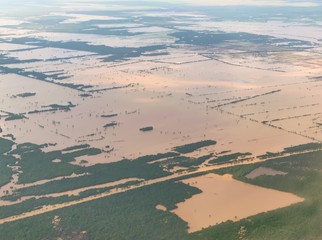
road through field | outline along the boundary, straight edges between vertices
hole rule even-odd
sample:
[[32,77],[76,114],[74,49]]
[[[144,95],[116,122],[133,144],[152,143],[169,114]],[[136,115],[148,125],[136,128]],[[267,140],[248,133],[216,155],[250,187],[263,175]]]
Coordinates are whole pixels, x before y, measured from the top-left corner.
[[[226,164],[217,165],[211,166],[204,166],[197,169],[193,171],[188,171],[177,173],[172,174],[172,175],[155,179],[143,181],[138,184],[126,187],[127,188],[115,188],[109,191],[80,199],[63,203],[51,205],[44,206],[38,209],[23,213],[18,215],[12,216],[6,218],[0,219],[0,224],[2,224],[19,220],[49,212],[68,207],[91,201],[102,198],[111,196],[120,193],[147,186],[158,183],[190,176],[199,173],[205,173],[214,170],[226,167],[232,166],[232,163],[228,163]],[[234,163],[233,166],[239,165],[252,164],[265,161],[272,160],[277,158],[289,156],[299,154],[299,153],[292,154],[288,153],[281,156],[276,157],[264,160],[255,159],[250,162],[246,161],[242,161]],[[305,153],[321,151],[320,150],[315,150],[300,152]],[[95,188],[95,186],[92,187]]]

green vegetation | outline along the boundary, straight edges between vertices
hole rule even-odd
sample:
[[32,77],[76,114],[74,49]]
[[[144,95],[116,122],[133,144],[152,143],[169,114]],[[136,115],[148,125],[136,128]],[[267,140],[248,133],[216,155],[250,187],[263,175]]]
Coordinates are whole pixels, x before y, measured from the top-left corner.
[[123,85],[110,87],[97,89],[87,91],[91,93],[107,91],[113,90],[122,89],[130,87],[134,87],[136,85],[131,83],[129,84]]
[[[301,240],[312,239],[320,239],[322,232],[320,225],[322,217],[322,185],[320,184],[322,180],[322,151],[298,154],[292,156],[284,157],[253,165],[247,165],[231,167],[214,171],[221,174],[229,173],[233,174],[234,178],[265,187],[293,193],[305,198],[305,202],[281,209],[253,216],[235,223],[231,222],[227,222],[190,235],[189,239],[199,240],[210,239],[241,239],[238,233],[242,227],[246,230],[242,239],[254,239],[273,240],[297,239]],[[287,172],[287,175],[265,176],[260,176],[254,179],[247,179],[245,176],[254,169],[260,166],[269,167],[281,171]]]
[[229,154],[220,156],[214,159],[209,161],[209,164],[221,164],[233,162],[238,160],[242,160],[246,158],[245,157],[253,155],[250,153],[239,153],[239,152],[237,153]]
[[288,47],[295,47],[304,48],[304,45],[308,46],[311,43],[307,41],[301,41],[289,39],[281,38],[276,38],[271,36],[265,35],[259,35],[250,33],[240,32],[229,33],[221,32],[210,32],[190,30],[184,30],[178,31],[170,34],[177,39],[175,43],[178,44],[191,44],[199,46],[216,45],[225,43],[233,41],[243,42],[247,42],[253,44],[261,44],[266,46],[269,45],[285,43],[286,41],[290,43]]
[[[90,85],[79,84],[71,83],[65,83],[57,82],[56,84],[61,86],[66,87],[77,90],[82,91],[84,91],[89,88],[91,88],[94,86]],[[82,95],[87,97],[89,96],[93,96],[89,94],[84,93],[87,95]]]
[[153,127],[151,126],[147,126],[149,127],[145,127],[138,129],[143,132],[152,131],[153,129]]
[[7,165],[14,165],[16,160],[18,160],[11,156],[0,156],[0,187],[10,182],[13,173],[12,169]]
[[281,156],[285,154],[290,154],[299,153],[307,151],[313,151],[322,149],[322,143],[318,143],[314,142],[313,143],[309,143],[295,146],[285,148],[282,152],[273,153],[271,152],[267,152],[266,154],[258,156],[258,158],[263,159],[277,157]]
[[[83,173],[89,173],[86,175],[75,178],[65,178],[53,181],[40,185],[20,189],[14,192],[14,199],[24,196],[55,193],[60,192],[116,181],[126,178],[135,178],[152,179],[169,175],[171,174],[164,171],[159,165],[146,163],[164,158],[175,156],[178,153],[172,153],[172,152],[161,154],[144,156],[134,160],[123,160],[118,162],[107,164],[99,164],[87,167],[82,167],[68,163],[73,160],[73,157],[93,153],[98,150],[91,148],[74,152],[63,154],[59,151],[56,151],[45,153],[38,149],[31,152],[26,152],[21,155],[21,168],[23,172],[19,179],[19,183],[25,183],[32,182],[44,179],[49,179],[60,176],[65,176],[74,173],[82,174]],[[61,159],[62,163],[52,163],[53,159]]]
[[[113,163],[105,164],[98,164],[87,167],[71,164],[78,157],[89,155],[97,155],[102,152],[100,149],[92,148],[87,144],[77,145],[66,148],[60,151],[45,152],[42,148],[46,148],[49,144],[43,144],[39,145],[30,143],[18,144],[16,148],[8,153],[11,155],[15,154],[19,155],[18,165],[21,170],[19,177],[18,183],[22,184],[35,182],[41,180],[48,179],[52,179],[63,176],[69,176],[74,173],[83,175],[76,178],[64,178],[39,185],[22,188],[14,191],[13,195],[5,196],[4,199],[11,200],[15,200],[25,196],[39,195],[55,193],[116,181],[126,178],[140,178],[148,180],[171,175],[171,173],[163,170],[164,167],[171,169],[176,166],[181,167],[196,167],[212,157],[214,155],[211,154],[197,158],[190,158],[182,156],[177,152],[162,153],[155,155],[150,155],[131,160],[124,160]],[[213,141],[207,141],[182,147],[178,147],[178,149],[191,151],[199,147],[214,143]],[[11,143],[10,141],[3,139],[6,143]],[[8,147],[6,151],[11,150]],[[7,169],[11,173],[11,169]]]
[[14,144],[15,143],[11,141],[0,137],[0,154],[3,155],[5,153],[9,152],[12,148],[12,147]]
[[86,172],[90,174],[76,178],[67,178],[60,180],[50,182],[42,185],[30,187],[18,190],[17,194],[22,196],[27,195],[47,194],[57,192],[61,192],[69,190],[111,182],[117,181],[126,178],[134,178],[134,177],[146,179],[152,179],[170,175],[170,173],[164,172],[160,167],[153,164],[147,164],[143,161],[131,160],[123,160],[118,162],[109,164],[99,164],[92,166],[84,168],[79,167],[75,169],[66,169],[79,173],[84,173]]
[[74,196],[70,197],[66,196],[59,197],[53,198],[55,197],[43,198],[38,198],[40,199],[32,198],[27,200],[13,205],[3,206],[0,207],[0,218],[4,218],[9,217],[13,215],[16,215],[21,214],[27,211],[31,211],[41,207],[45,205],[54,204],[64,203],[65,202],[75,200],[80,198],[80,196]]
[[188,144],[181,146],[175,147],[174,150],[180,153],[184,153],[183,154],[192,152],[200,148],[209,146],[217,144],[216,143],[216,141],[210,140],[204,140],[206,141],[195,142],[197,143]]
[[141,157],[137,158],[136,161],[138,161],[142,163],[148,163],[158,160],[172,157],[180,155],[178,153],[174,152],[168,152],[166,153],[161,153],[154,155],[148,155]]
[[101,116],[101,117],[106,118],[110,118],[118,116],[118,114],[104,114],[102,115]]
[[[218,7],[184,6],[180,3],[162,3],[148,2],[124,1],[124,10],[117,0],[113,2],[118,6],[103,7],[105,1],[92,1],[87,11],[81,11],[86,4],[81,0],[80,6],[70,3],[62,6],[58,1],[53,6],[47,1],[37,5],[29,0],[18,9],[10,2],[8,11],[4,7],[2,15],[12,17],[18,21],[3,23],[4,29],[0,35],[0,41],[6,49],[0,54],[0,72],[22,75],[34,81],[38,80],[72,89],[70,96],[86,102],[85,97],[100,98],[101,91],[120,90],[126,98],[140,97],[137,92],[144,92],[160,100],[174,93],[172,102],[185,102],[189,109],[192,104],[202,111],[201,119],[207,118],[208,110],[225,105],[245,102],[240,112],[233,108],[217,109],[219,113],[229,114],[242,113],[241,118],[254,115],[255,119],[247,119],[256,122],[258,113],[269,119],[269,109],[261,110],[272,103],[263,96],[292,88],[292,81],[284,81],[280,84],[266,84],[264,89],[247,88],[249,81],[244,73],[232,80],[247,87],[230,91],[229,87],[212,84],[200,88],[196,86],[183,86],[179,94],[175,94],[177,88],[152,89],[144,83],[137,84],[137,76],[148,80],[151,75],[190,78],[187,68],[177,66],[186,63],[197,63],[201,66],[203,61],[216,61],[220,64],[247,67],[249,72],[263,72],[265,79],[269,79],[269,71],[285,71],[275,66],[279,59],[283,64],[288,64],[286,55],[292,56],[290,63],[300,61],[305,68],[318,59],[322,39],[310,39],[306,41],[244,32],[224,31],[226,24],[248,23],[252,26],[263,23],[270,25],[272,19],[277,26],[270,26],[275,30],[283,29],[288,30],[287,26],[304,26],[317,27],[321,21],[321,7],[287,7],[277,6]],[[190,235],[186,231],[187,224],[171,212],[177,203],[201,191],[181,183],[177,179],[141,188],[22,220],[0,225],[0,240],[51,240],[55,239],[128,240],[183,240],[187,239],[250,240],[287,240],[322,239],[322,144],[313,143],[288,148],[279,153],[268,153],[259,157],[263,159],[273,157],[277,158],[268,162],[226,168],[214,171],[221,174],[230,173],[237,179],[262,186],[292,192],[307,199],[304,203],[258,215],[238,222],[227,222]],[[200,155],[205,152],[203,148],[213,149],[216,142],[209,140],[176,147],[171,152],[87,167],[74,165],[75,161],[85,163],[86,156],[104,153],[103,157],[113,150],[113,146],[107,146],[102,149],[93,148],[88,144],[78,145],[55,151],[45,150],[46,144],[15,144],[13,135],[3,133],[8,140],[0,138],[0,186],[10,181],[16,168],[20,173],[19,183],[31,183],[35,181],[66,176],[62,179],[18,190],[5,198],[14,199],[26,196],[60,192],[130,178],[153,179],[170,175],[166,170],[184,166],[190,170],[206,162],[215,165],[250,159],[250,153],[223,152],[216,157],[212,154],[194,158],[187,154],[199,150]],[[45,205],[69,201],[109,190],[109,187],[84,191],[78,196],[68,197],[31,199],[13,206],[0,207],[0,217],[10,216]],[[23,119],[32,114],[55,111],[68,111],[76,105],[68,104],[53,104],[37,109],[28,109],[28,113],[7,113],[1,117],[7,121]],[[268,167],[282,171],[288,175],[264,176],[249,180],[244,176],[259,166]],[[79,78],[77,70],[88,72],[92,65],[101,61],[112,63],[102,67],[103,75],[99,73],[92,79]],[[313,80],[321,81],[321,77],[313,76],[316,72],[304,71],[310,76],[302,81],[294,82],[297,89],[310,91],[310,84],[320,85]],[[106,71],[121,77],[127,83],[120,86],[117,81],[110,86],[100,86],[100,82],[104,80]],[[82,143],[104,139],[98,137],[100,128],[77,140]],[[120,123],[111,121],[118,115],[109,113],[103,116],[106,121],[101,126],[112,128]],[[320,116],[316,111],[310,133],[321,131]],[[289,117],[260,122],[276,129],[283,129],[270,123],[295,117]],[[61,223],[55,229],[52,222],[54,216],[59,216]],[[305,101],[317,99],[315,90],[310,92]],[[31,97],[36,94],[27,92],[15,95],[22,98]],[[162,211],[155,208],[158,203],[166,206],[169,211]],[[288,110],[305,112],[312,108],[297,109],[287,106]],[[56,51],[49,59],[41,51]],[[217,71],[219,80],[225,73],[226,67]],[[151,126],[135,130],[144,132],[154,130]],[[41,128],[46,126],[33,117],[33,122]],[[248,96],[257,91],[261,92],[266,90],[271,91],[260,95]],[[313,60],[300,54],[304,53],[314,53]],[[215,121],[207,126],[199,125],[205,130],[214,127]],[[73,80],[99,84],[93,85],[74,83]],[[30,131],[22,126],[17,126],[21,133]],[[73,173],[82,174],[77,178],[67,178]],[[81,231],[86,231],[86,237],[76,237]],[[111,99],[108,104],[114,104],[113,95],[103,99]],[[263,97],[261,101],[248,101],[257,97]],[[29,54],[31,50],[41,50],[35,54]],[[42,59],[26,59],[29,55]],[[26,34],[19,34],[19,30],[27,30]],[[1,132],[11,128],[2,126]],[[254,113],[247,113],[249,109],[255,109]],[[108,137],[103,145],[110,144]],[[168,58],[156,57],[168,54]],[[322,0],[311,0],[316,4]],[[216,32],[213,25],[219,25]],[[75,40],[63,41],[69,37]],[[265,65],[267,59],[272,64]],[[59,129],[55,132],[63,136]],[[128,184],[137,184],[137,180]],[[308,150],[317,152],[304,153]],[[204,174],[199,172],[192,175]]]
[[[111,190],[114,186],[112,187],[108,187],[96,189],[86,190],[82,192],[78,195],[72,196],[67,196],[67,195],[59,197],[43,197],[36,199],[37,198],[32,198],[19,203],[13,205],[3,206],[0,207],[0,218],[4,218],[24,213],[25,212],[34,210],[46,205],[50,205],[68,202],[72,201],[86,197],[96,194],[102,193]],[[140,183],[140,181],[131,181],[124,184],[120,184],[114,187],[121,188],[126,188],[129,186],[134,185]],[[12,201],[17,200],[17,196],[13,196],[9,195],[9,196],[2,198],[5,200]]]
[[[44,152],[42,149],[48,146],[48,144],[44,144],[40,145],[30,143],[18,144],[15,150],[9,151],[14,143],[10,141],[5,139],[0,138],[1,146],[2,147],[0,153],[8,152],[9,156],[16,154],[18,154],[21,158],[18,163],[21,168],[22,172],[19,176],[19,183],[29,183],[34,182],[39,180],[55,178],[56,177],[69,175],[78,172],[82,172],[83,167],[77,165],[69,164],[77,157],[88,155],[97,155],[101,153],[100,149],[93,148],[89,148],[87,144],[70,147],[60,151]],[[58,163],[53,162],[53,161],[58,159],[62,161]]]
[[305,144],[289,147],[284,149],[283,153],[293,153],[307,151],[314,150],[318,150],[322,148],[322,143],[307,143],[309,144]]
[[67,102],[69,103],[65,105],[55,104],[51,104],[47,106],[43,106],[41,107],[46,109],[37,110],[33,110],[28,112],[28,114],[42,113],[45,112],[53,112],[61,110],[66,111],[70,111],[72,107],[73,108],[77,106],[75,105],[70,102]]
[[[74,206],[15,222],[0,225],[0,232],[8,239],[38,239],[51,239],[71,229],[76,232],[87,231],[89,239],[187,239],[191,240],[226,239],[265,239],[269,240],[300,239],[319,239],[322,233],[320,226],[322,215],[322,161],[322,150],[277,158],[266,162],[228,167],[213,171],[219,174],[233,174],[234,178],[256,185],[291,192],[305,198],[305,202],[281,209],[261,214],[236,222],[229,221],[189,235],[186,230],[187,225],[180,218],[168,211],[156,210],[155,206],[159,204],[166,206],[169,210],[174,209],[176,204],[201,191],[174,180],[148,186]],[[134,160],[125,160],[108,164],[99,164],[88,167],[73,166],[69,163],[77,156],[88,154],[96,154],[97,149],[91,148],[86,144],[73,146],[60,151],[45,153],[41,149],[47,145],[19,144],[16,149],[9,153],[15,152],[22,156],[20,162],[23,171],[29,172],[25,179],[29,180],[33,178],[41,179],[48,175],[54,176],[51,169],[54,169],[55,174],[63,172],[71,166],[78,168],[69,171],[90,174],[74,178],[67,178],[36,186],[20,189],[13,195],[9,195],[6,199],[16,199],[22,196],[38,195],[65,191],[134,177],[146,179],[153,179],[171,174],[162,170],[163,166],[172,167],[177,166],[194,167],[214,157],[210,154],[197,158],[189,158],[181,155],[177,152],[171,152],[141,157]],[[110,187],[88,190],[81,193],[80,196],[51,198],[32,199],[15,205],[0,208],[0,217],[4,217],[34,209],[44,205],[64,202],[108,191]],[[270,168],[289,173],[286,175],[266,176],[260,176],[254,179],[249,179],[245,177],[249,172],[261,166]],[[250,153],[233,153],[218,157],[214,163],[225,162],[246,157]],[[60,230],[52,228],[51,221],[57,214],[62,220]],[[174,148],[186,152],[186,147],[190,150],[205,144],[198,143]],[[4,152],[10,152],[12,141],[2,139],[8,145]],[[132,184],[138,184],[137,180],[117,187],[126,187]],[[17,161],[9,155],[7,160],[5,164]],[[46,169],[45,174],[32,164],[41,164],[40,169]],[[57,157],[62,160],[61,164],[51,162]],[[63,170],[53,166],[62,164]],[[302,145],[291,149],[303,149]],[[7,180],[12,174],[7,174]],[[312,144],[306,147],[315,147]]]
[[199,166],[199,165],[203,163],[207,160],[213,157],[213,154],[210,154],[196,158],[191,158],[183,156],[175,156],[163,161],[159,163],[160,165],[165,167],[169,169],[173,169],[175,167],[186,167],[186,168]]
[[[106,56],[102,59],[107,62],[121,61],[126,59],[140,57],[144,53],[148,53],[153,51],[162,50],[166,49],[167,45],[156,45],[137,47],[138,48],[132,47],[111,47],[103,45],[92,45],[86,42],[76,41],[61,42],[57,41],[49,41],[37,38],[22,37],[20,38],[14,38],[7,42],[29,45],[33,41],[32,45],[42,47],[51,47],[55,48],[75,50],[93,52],[102,55]],[[104,31],[101,28],[100,31]]]
[[80,149],[88,148],[91,146],[88,144],[80,144],[82,145],[77,145],[70,147],[68,147],[62,150],[63,151],[72,151]]
[[164,239],[179,240],[186,239],[188,234],[186,230],[187,226],[179,217],[168,211],[162,211],[155,208],[157,204],[162,204],[169,210],[174,209],[176,204],[200,192],[200,190],[181,183],[170,182],[166,182],[144,187],[104,198],[88,202],[78,205],[62,209],[18,221],[0,225],[1,236],[5,239],[16,240],[52,239],[60,234],[60,229],[53,229],[52,220],[57,215],[61,220],[60,227],[65,230],[72,229],[76,231],[87,231],[89,239],[113,239],[117,240],[134,239],[151,239],[158,240]]
[[[57,84],[59,85],[63,85],[63,83],[56,83],[51,80],[52,79],[60,80],[65,79],[70,77],[68,76],[63,76],[64,73],[60,73],[48,74],[42,72],[38,72],[21,68],[13,68],[6,66],[0,66],[0,72],[5,73],[10,73],[17,74],[22,76],[29,77],[43,81],[44,81]],[[18,63],[22,63],[25,61],[17,60],[15,61]],[[32,60],[28,62],[33,62]],[[70,86],[65,86],[68,87]]]
[[67,105],[55,104],[51,104],[47,106],[41,106],[44,108],[50,108],[52,110],[64,110],[68,111],[72,108],[76,106],[77,105],[72,104],[74,103],[68,102],[68,104]]
[[13,141],[17,140],[16,139],[14,135],[12,134],[6,134],[2,136],[5,138],[9,138]]
[[71,162],[75,160],[75,158],[82,156],[88,156],[99,155],[102,151],[100,149],[94,148],[85,148],[87,149],[83,149],[71,152],[65,153],[63,154],[59,157],[57,157],[65,162]]
[[87,97],[91,97],[92,95],[91,94],[83,93],[78,95],[81,97],[85,97],[83,98]]
[[104,125],[104,128],[114,127],[118,125],[118,123],[114,121],[109,123],[108,123]]
[[28,152],[41,149],[48,146],[48,144],[41,144],[41,145],[30,143],[21,143],[23,144],[18,144],[15,149],[10,152],[10,154],[18,154],[20,155],[26,152]]
[[5,121],[10,121],[24,119],[26,118],[24,114],[18,114],[7,112],[6,113],[8,114],[6,118],[5,117]]
[[0,137],[0,186],[2,186],[10,182],[13,173],[12,169],[7,165],[11,165],[15,164],[16,159],[14,157],[5,155],[7,153],[11,150],[13,145],[14,145],[14,142],[11,141]]
[[[32,151],[21,154],[21,160],[19,161],[21,168],[22,172],[19,178],[19,183],[23,184],[24,183],[29,183],[45,179],[49,179],[61,176],[66,176],[70,175],[78,170],[79,170],[83,167],[71,164],[67,161],[70,160],[70,156],[66,154],[61,154],[61,152],[57,151],[46,153],[40,150],[41,149],[37,149]],[[57,160],[55,159],[66,160],[59,163],[54,163],[53,160]]]
[[32,92],[24,92],[26,93],[23,93],[19,94],[13,96],[15,97],[23,97],[21,98],[31,97],[36,95],[36,93]]

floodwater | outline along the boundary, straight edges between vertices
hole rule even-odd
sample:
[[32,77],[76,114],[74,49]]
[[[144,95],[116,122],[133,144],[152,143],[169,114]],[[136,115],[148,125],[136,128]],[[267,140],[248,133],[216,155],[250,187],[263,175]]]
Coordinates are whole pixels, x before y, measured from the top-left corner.
[[[245,69],[241,67],[229,66],[215,61],[197,62],[180,65],[173,65],[169,63],[160,63],[148,62],[117,66],[110,68],[78,65],[76,60],[77,70],[73,70],[73,62],[67,65],[73,77],[70,81],[77,83],[96,85],[100,88],[135,84],[127,88],[93,93],[93,97],[85,98],[79,97],[77,91],[52,84],[14,75],[4,75],[1,79],[1,83],[5,90],[6,94],[0,94],[0,101],[4,103],[1,110],[17,113],[40,109],[44,106],[51,104],[66,104],[70,101],[77,106],[68,112],[43,113],[27,115],[28,119],[6,122],[1,119],[3,134],[13,133],[17,139],[17,143],[32,142],[40,144],[47,143],[57,143],[56,147],[49,147],[46,151],[54,150],[79,144],[87,143],[94,147],[103,148],[108,145],[115,150],[95,157],[83,157],[91,164],[117,161],[126,158],[135,158],[143,155],[169,151],[175,146],[207,139],[212,139],[218,142],[215,151],[251,152],[254,156],[264,154],[268,151],[274,152],[283,150],[284,147],[311,142],[312,140],[300,135],[291,133],[287,127],[285,131],[260,124],[265,119],[274,119],[279,105],[268,104],[276,96],[280,97],[285,92],[260,97],[246,101],[256,106],[244,106],[246,102],[223,106],[219,110],[215,106],[219,104],[224,104],[237,99],[259,94],[263,94],[281,88],[274,86],[271,80],[280,78],[282,73]],[[10,96],[24,92],[34,92],[38,94],[34,97],[28,98],[14,98]],[[292,75],[282,74],[285,84],[296,81],[302,77],[296,78]],[[268,117],[258,114],[245,118],[240,118],[244,114],[250,114],[269,109]],[[226,73],[235,71],[237,76],[244,76],[248,81],[241,81]],[[147,126],[154,126],[154,131],[143,133],[138,130]],[[115,121],[118,125],[111,128],[104,129],[104,125],[111,121]],[[112,119],[102,118],[101,114],[119,114]],[[56,98],[56,92],[60,93],[59,99]],[[191,69],[201,69],[197,73]],[[93,61],[92,57],[84,61]],[[179,57],[184,53],[178,52]],[[177,56],[170,56],[170,60]],[[298,103],[290,101],[293,105]],[[249,120],[254,118],[257,122]],[[57,65],[53,70],[58,70]],[[313,106],[318,111],[318,106]],[[263,100],[266,104],[260,104]]]
[[265,175],[270,176],[281,175],[285,175],[288,173],[280,171],[272,169],[273,168],[262,167],[258,167],[246,175],[247,178],[252,179],[256,178],[257,177]]
[[235,180],[229,175],[208,174],[203,176],[183,180],[182,182],[198,188],[203,191],[202,193],[195,195],[181,203],[177,204],[177,209],[173,210],[174,213],[188,223],[188,232],[195,232],[203,229],[229,220],[233,221],[237,221],[244,218],[265,212],[292,205],[303,201],[304,199],[293,194],[265,188],[245,183]]
[[[185,155],[191,157],[196,157],[212,153],[216,155],[223,151],[249,153],[254,157],[270,152],[280,152],[286,147],[322,140],[321,84],[313,78],[322,75],[320,57],[315,51],[307,52],[298,51],[269,54],[263,57],[230,48],[230,43],[213,49],[188,47],[171,49],[166,56],[143,56],[123,62],[102,62],[101,56],[90,52],[66,50],[45,47],[26,51],[11,51],[10,56],[23,60],[31,57],[46,61],[9,64],[11,68],[22,68],[30,71],[59,73],[70,78],[59,80],[59,83],[93,85],[88,90],[103,90],[96,92],[92,92],[90,97],[80,97],[81,91],[57,85],[58,79],[46,82],[13,74],[2,74],[0,80],[1,89],[0,96],[1,110],[16,113],[24,113],[35,110],[40,110],[51,104],[67,105],[69,101],[77,105],[69,111],[46,112],[34,114],[26,114],[26,119],[5,122],[5,117],[0,117],[0,126],[3,131],[0,135],[14,134],[16,143],[32,142],[38,144],[50,143],[56,144],[43,149],[47,152],[81,144],[87,144],[105,151],[100,155],[78,157],[73,164],[90,165],[113,162],[125,159],[134,159],[141,156],[172,151],[173,147],[209,139],[217,141],[216,145]],[[118,36],[106,39],[95,35],[86,35],[88,42],[103,44],[107,41],[112,46],[121,46],[130,44],[149,45],[157,38],[162,42],[174,41],[174,38],[164,38],[154,33],[156,29],[149,28],[144,30],[150,36],[146,39],[144,34],[136,37],[136,41]],[[42,37],[53,40],[66,41],[80,38],[79,34],[51,33],[18,30],[14,32],[7,30],[8,37]],[[8,50],[17,50],[31,47],[26,45],[1,43],[2,47]],[[22,98],[13,96],[25,92],[37,93],[34,97]],[[89,16],[73,15],[71,20],[81,22]],[[153,125],[153,131],[143,133],[138,129]],[[108,129],[103,126],[114,121],[118,124]],[[100,117],[108,114],[118,114],[112,118]],[[239,42],[241,49],[251,47]],[[173,171],[183,170],[177,167]],[[161,35],[167,35],[162,30]],[[55,164],[61,164],[55,160]]]

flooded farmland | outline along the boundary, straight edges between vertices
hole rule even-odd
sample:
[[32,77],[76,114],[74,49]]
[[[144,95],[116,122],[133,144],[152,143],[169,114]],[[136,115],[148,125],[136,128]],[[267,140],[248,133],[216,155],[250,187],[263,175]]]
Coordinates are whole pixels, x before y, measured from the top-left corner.
[[7,239],[31,240],[76,239],[204,240],[209,239],[228,240],[265,239],[318,239],[322,234],[320,230],[321,208],[320,196],[322,140],[322,63],[321,4],[318,0],[300,1],[204,1],[184,0],[179,2],[115,1],[58,0],[10,1],[4,0],[0,12],[0,232]]
[[194,196],[177,205],[177,209],[174,210],[174,213],[187,222],[189,227],[188,232],[194,232],[199,231],[210,226],[222,223],[229,220],[236,221],[250,216],[288,206],[303,201],[304,199],[292,194],[264,188],[234,180],[231,176],[227,175],[222,176],[214,174],[208,174],[204,176],[183,180],[184,183],[194,186],[202,190],[202,193]]

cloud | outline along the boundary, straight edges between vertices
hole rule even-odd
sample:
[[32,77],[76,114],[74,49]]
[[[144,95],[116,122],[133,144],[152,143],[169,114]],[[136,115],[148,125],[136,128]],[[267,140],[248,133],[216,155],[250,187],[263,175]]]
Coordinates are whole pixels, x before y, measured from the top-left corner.
[[320,4],[316,2],[310,1],[295,1],[275,0],[182,0],[180,1],[195,5],[202,5],[223,6],[239,5],[254,6],[280,6],[299,7],[315,7],[320,6]]

